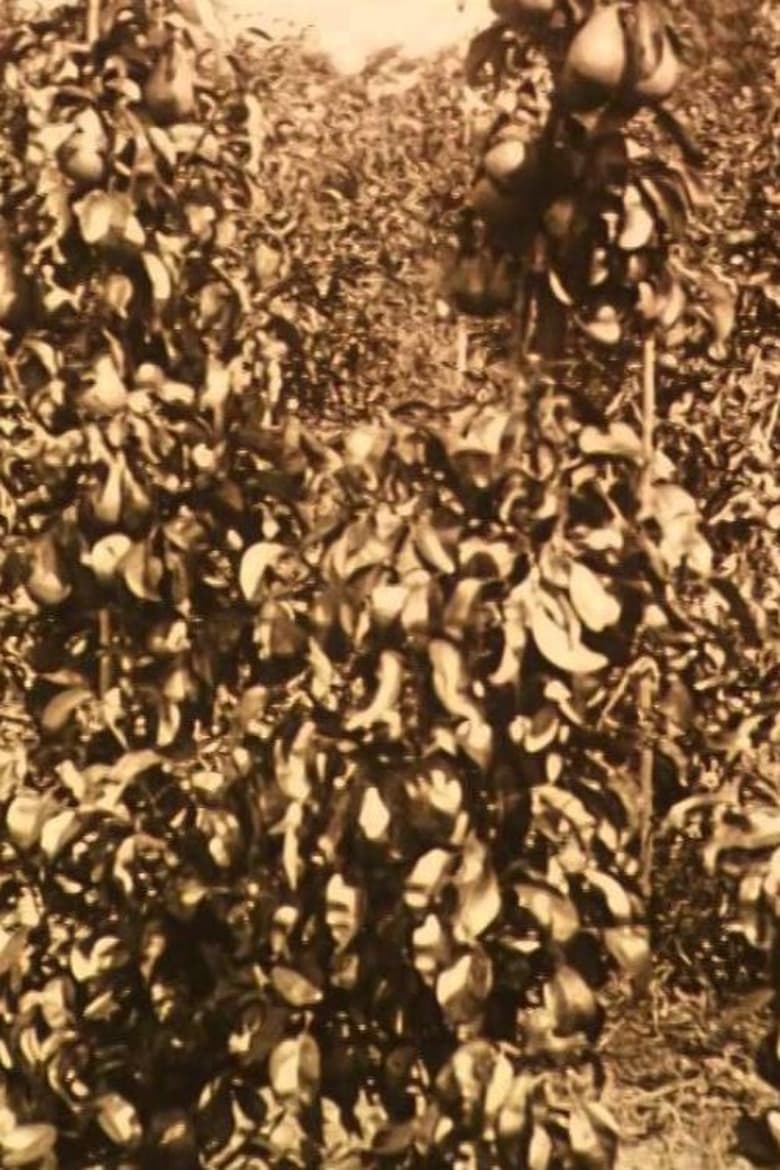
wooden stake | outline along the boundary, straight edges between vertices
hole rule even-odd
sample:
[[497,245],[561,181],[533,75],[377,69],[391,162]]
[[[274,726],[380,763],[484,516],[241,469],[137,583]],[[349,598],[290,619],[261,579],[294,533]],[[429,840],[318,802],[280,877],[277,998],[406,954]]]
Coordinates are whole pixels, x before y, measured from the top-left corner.
[[[652,746],[644,743],[641,750],[639,770],[640,806],[640,883],[643,896],[648,900],[652,894],[653,882],[653,835],[654,789],[653,781],[654,767],[654,754]],[[640,726],[645,733],[654,701],[654,688],[652,676],[646,673],[640,681],[638,700],[640,711]]]
[[656,418],[656,347],[655,336],[651,333],[645,337],[643,345],[642,402],[642,436],[645,488],[651,484],[654,451],[654,434]]
[[113,680],[112,676],[111,645],[112,632],[110,611],[104,607],[98,612],[99,663],[98,680],[99,696],[101,700],[105,698],[112,685]]
[[464,386],[466,372],[468,367],[468,333],[467,324],[460,316],[457,321],[456,332],[455,390],[458,398],[462,395]]
[[101,0],[87,0],[86,27],[86,39],[87,43],[91,48],[97,42],[100,36],[100,16]]
[[[652,488],[656,407],[656,385],[655,378],[656,356],[655,336],[650,332],[643,341],[642,411],[643,471],[640,493],[640,503],[643,511],[649,505]],[[652,893],[653,875],[654,752],[652,747],[645,743],[641,750],[639,770],[640,805],[640,879],[643,895],[648,899]],[[638,698],[641,728],[647,727],[654,700],[654,683],[650,673],[645,673],[640,683]]]

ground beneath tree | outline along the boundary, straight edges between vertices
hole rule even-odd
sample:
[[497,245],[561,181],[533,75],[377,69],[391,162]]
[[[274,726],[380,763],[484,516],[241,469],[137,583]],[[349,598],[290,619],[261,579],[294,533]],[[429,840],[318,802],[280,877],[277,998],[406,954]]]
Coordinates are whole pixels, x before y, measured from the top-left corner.
[[736,1128],[742,1113],[754,1113],[775,1103],[775,1097],[754,1072],[752,1052],[770,1022],[765,993],[759,991],[719,1005],[707,990],[685,996],[666,986],[642,1004],[619,1004],[601,1045],[608,1073],[605,1099],[620,1122],[624,1136],[618,1170],[747,1170],[750,1165],[736,1150]]

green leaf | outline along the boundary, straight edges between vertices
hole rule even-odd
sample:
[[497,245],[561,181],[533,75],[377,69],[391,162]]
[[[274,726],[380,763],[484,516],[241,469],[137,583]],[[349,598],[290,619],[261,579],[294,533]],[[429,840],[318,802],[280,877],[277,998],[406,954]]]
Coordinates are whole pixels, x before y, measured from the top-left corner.
[[605,929],[603,934],[605,947],[634,983],[645,986],[652,969],[652,956],[647,929],[639,926],[622,925]]
[[571,568],[569,580],[569,592],[575,611],[584,624],[592,631],[599,632],[618,622],[621,612],[620,602],[606,588],[599,577],[582,563],[576,561]]
[[284,966],[275,966],[271,972],[271,982],[274,988],[284,1001],[296,1008],[311,1006],[322,1001],[323,996],[322,990],[304,976],[292,968]]
[[542,930],[549,934],[556,943],[565,944],[575,936],[580,928],[579,914],[571,899],[542,884],[522,883],[514,887],[520,907],[528,911],[535,919]]
[[597,1014],[598,1006],[594,993],[576,969],[565,965],[560,967],[550,981],[545,985],[544,994],[545,1004],[554,1016],[556,1031],[562,1035],[567,1036],[587,1026]]
[[57,1140],[57,1131],[54,1126],[46,1123],[29,1123],[20,1125],[13,1125],[11,1129],[0,1135],[0,1145],[3,1167],[12,1168],[37,1164],[52,1154]]
[[[460,900],[454,921],[454,935],[457,940],[469,944],[473,942],[490,927],[501,912],[502,904],[501,893],[496,876],[489,864],[483,850],[477,850],[483,855],[473,860],[481,867],[474,877],[469,876],[469,880],[461,880],[456,883]],[[463,865],[468,869],[469,861],[466,855]]]
[[617,1135],[609,1128],[598,1124],[595,1115],[591,1114],[584,1106],[575,1106],[570,1113],[569,1122],[569,1140],[573,1153],[588,1170],[611,1170],[617,1149]]
[[77,686],[65,690],[54,696],[46,705],[41,716],[41,725],[45,731],[51,734],[62,731],[76,711],[94,698],[93,692],[89,688]]
[[147,541],[140,541],[133,544],[120,563],[120,572],[130,592],[143,601],[160,601],[159,585],[163,577],[164,569],[162,561],[152,554]]
[[615,309],[610,306],[602,306],[593,318],[579,321],[580,326],[585,333],[594,340],[603,345],[614,346],[618,344],[622,335],[622,328]]
[[573,674],[584,674],[595,673],[608,666],[608,660],[605,656],[586,647],[573,632],[558,624],[541,604],[536,604],[533,610],[531,621],[531,631],[539,651],[547,660],[560,669]]
[[36,541],[33,547],[31,570],[25,582],[25,588],[36,603],[46,606],[58,606],[71,594],[71,587],[64,578],[64,570],[59,552],[52,537],[47,534]]
[[295,1103],[308,1104],[313,1100],[319,1086],[321,1071],[321,1061],[319,1048],[313,1037],[305,1033],[298,1037],[286,1039],[277,1044],[271,1053],[269,1061],[269,1078],[271,1087],[276,1097],[283,1103]]
[[19,792],[11,801],[6,811],[5,822],[6,832],[9,839],[16,847],[25,851],[33,848],[38,844],[42,830],[51,807],[51,801],[31,788]]
[[391,815],[377,787],[371,785],[365,792],[362,799],[358,821],[360,829],[369,840],[377,841],[383,838],[391,822]]
[[397,707],[402,694],[404,675],[404,663],[400,655],[394,651],[385,650],[381,653],[378,666],[376,690],[368,706],[348,718],[345,723],[345,729],[350,732],[369,728],[378,723],[388,723],[392,728],[401,722]]
[[722,345],[732,333],[736,320],[736,295],[725,281],[711,274],[704,274],[699,279],[699,284],[707,299],[708,315],[712,325],[716,341]]
[[144,251],[142,255],[142,259],[152,290],[154,301],[162,307],[170,301],[173,291],[173,286],[170,272],[164,262],[152,252]]
[[600,892],[604,898],[608,909],[615,922],[619,924],[627,923],[633,917],[634,905],[631,899],[619,881],[611,876],[594,868],[590,868],[585,871],[585,877],[589,885]]
[[438,917],[430,912],[421,925],[412,932],[414,964],[419,974],[430,987],[434,984],[437,975],[449,956],[448,941]]
[[371,617],[380,626],[386,626],[391,624],[401,615],[410,595],[410,588],[403,584],[391,584],[383,583],[374,587],[370,595]]
[[112,243],[124,243],[136,248],[142,248],[145,241],[145,235],[139,220],[135,214],[132,200],[128,195],[116,192],[110,193],[100,190],[93,190],[73,206],[83,239],[87,244],[104,245]]
[[55,859],[63,849],[78,833],[81,823],[79,816],[74,809],[65,809],[46,820],[43,826],[40,837],[40,844],[43,851],[50,860]]
[[635,251],[645,247],[651,242],[655,229],[655,220],[645,206],[640,201],[626,202],[621,232],[618,238],[618,246],[625,251]]
[[107,1092],[96,1099],[96,1120],[101,1129],[115,1145],[126,1147],[137,1146],[143,1135],[141,1123],[135,1108],[126,1098],[115,1092]]
[[492,964],[487,954],[480,950],[474,950],[462,956],[440,973],[436,981],[435,992],[438,1001],[453,1026],[473,1021],[480,1011],[492,988],[493,980]]
[[626,423],[610,423],[608,430],[603,430],[591,425],[584,427],[580,434],[580,448],[585,455],[609,455],[628,459],[639,463],[643,458],[642,441]]
[[553,1154],[553,1146],[552,1141],[546,1129],[541,1125],[535,1123],[528,1149],[526,1163],[527,1170],[549,1170]]
[[424,910],[437,895],[449,876],[453,863],[453,857],[450,852],[440,848],[434,848],[418,858],[406,881],[404,899],[408,906],[415,910]]
[[359,931],[362,923],[362,908],[363,898],[359,888],[346,883],[338,872],[329,879],[326,890],[325,920],[338,952],[346,949]]
[[16,966],[25,954],[28,938],[28,929],[22,929],[16,930],[10,933],[0,926],[0,977],[4,976]]
[[243,554],[239,572],[239,584],[244,597],[252,604],[261,604],[268,596],[268,590],[265,588],[269,572],[280,569],[284,561],[288,563],[293,551],[282,543],[275,541],[260,541],[250,546]]
[[482,723],[482,717],[477,705],[465,694],[468,683],[464,662],[461,653],[455,645],[443,639],[433,639],[430,643],[428,651],[433,670],[432,677],[433,687],[438,699],[450,714],[478,725]]
[[528,1073],[515,1076],[500,1110],[497,1122],[497,1131],[500,1138],[507,1140],[517,1139],[526,1133],[531,1122],[531,1104],[534,1087],[534,1079]]
[[421,558],[427,565],[441,573],[447,575],[454,573],[456,568],[455,562],[432,523],[425,521],[420,521],[413,527],[412,535],[415,548]]
[[465,720],[455,729],[455,740],[463,752],[483,771],[487,769],[493,757],[494,736],[492,726],[480,717]]
[[124,533],[116,532],[107,535],[96,542],[83,559],[92,569],[100,584],[109,584],[116,576],[120,563],[130,550],[132,543],[131,539]]

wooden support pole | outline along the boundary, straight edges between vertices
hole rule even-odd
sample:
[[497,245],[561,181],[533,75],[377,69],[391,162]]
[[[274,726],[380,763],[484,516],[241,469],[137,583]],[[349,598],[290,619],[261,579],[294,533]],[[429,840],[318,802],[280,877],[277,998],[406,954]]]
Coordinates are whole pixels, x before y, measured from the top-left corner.
[[86,25],[86,38],[87,44],[91,47],[99,40],[100,34],[100,16],[101,0],[87,0]]
[[[648,333],[643,344],[642,381],[642,424],[643,466],[640,503],[643,511],[650,504],[653,482],[654,438],[656,411],[656,344],[654,334]],[[652,893],[653,877],[654,752],[652,745],[644,742],[641,748],[639,769],[640,807],[640,879],[643,896],[648,899]],[[646,671],[640,682],[638,698],[640,727],[643,735],[647,734],[654,698],[655,685],[652,675]]]
[[455,378],[455,391],[457,399],[461,397],[464,389],[466,374],[468,367],[468,351],[469,341],[468,328],[464,319],[460,315],[457,320],[456,333]]
[[643,435],[643,455],[646,475],[651,475],[654,452],[654,434],[656,418],[656,343],[654,334],[650,333],[644,338],[643,349],[642,405]]
[[99,696],[101,700],[105,698],[113,683],[113,673],[111,655],[112,629],[111,616],[109,609],[105,607],[98,612],[98,637],[99,649],[98,682]]

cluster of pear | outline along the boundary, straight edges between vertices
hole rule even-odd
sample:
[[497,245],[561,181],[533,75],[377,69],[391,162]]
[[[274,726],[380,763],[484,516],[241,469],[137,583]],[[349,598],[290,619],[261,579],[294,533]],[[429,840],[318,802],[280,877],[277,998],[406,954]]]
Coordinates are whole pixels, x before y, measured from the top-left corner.
[[[143,88],[143,105],[146,112],[157,125],[167,125],[186,121],[194,116],[196,110],[195,65],[193,52],[178,31],[164,33]],[[59,148],[58,161],[63,173],[74,182],[82,186],[100,185],[106,178],[108,170],[109,139],[101,117],[89,105],[74,118],[71,132]]]
[[569,48],[559,85],[561,100],[567,108],[576,111],[590,110],[617,99],[631,109],[640,105],[663,101],[671,95],[680,80],[681,67],[670,33],[657,6],[650,0],[640,0],[633,4],[611,3],[594,11],[575,36]]
[[662,101],[672,93],[680,77],[680,66],[671,34],[653,0],[640,0],[636,3],[611,2],[604,7],[596,7],[593,0],[491,0],[491,9],[505,24],[526,28],[532,23],[568,22],[580,26],[569,48],[559,86],[560,97],[573,109],[591,108],[613,98],[621,91],[624,98],[641,102]]
[[678,190],[668,196],[669,172],[649,159],[624,135],[623,126],[641,106],[661,104],[674,90],[682,72],[671,34],[653,0],[622,0],[597,6],[590,0],[586,11],[572,0],[491,0],[501,25],[542,30],[553,20],[569,28],[570,38],[556,78],[551,113],[540,132],[506,111],[500,113],[488,135],[465,207],[458,257],[448,276],[448,293],[460,311],[487,316],[516,308],[529,272],[545,274],[554,300],[579,314],[580,323],[593,338],[610,345],[621,339],[620,314],[639,305],[640,313],[669,327],[682,309],[679,289],[668,281],[664,266],[670,197],[678,205]]
[[[196,113],[196,56],[182,29],[161,29],[150,38],[150,67],[139,91],[143,113],[156,125],[166,126],[191,120]],[[62,125],[63,138],[55,153],[61,173],[73,184],[76,193],[104,185],[111,176],[111,141],[105,120],[92,103],[83,104],[69,123]],[[0,328],[13,333],[26,328],[33,310],[34,296],[33,283],[9,226],[0,219]]]

